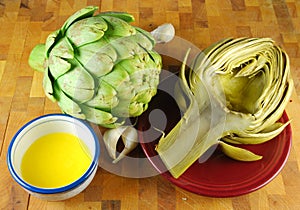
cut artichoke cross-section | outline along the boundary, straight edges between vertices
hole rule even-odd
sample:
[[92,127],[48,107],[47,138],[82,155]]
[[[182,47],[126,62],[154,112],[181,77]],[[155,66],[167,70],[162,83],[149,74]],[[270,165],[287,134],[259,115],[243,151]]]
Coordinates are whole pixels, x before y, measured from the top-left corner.
[[[233,144],[258,144],[270,140],[282,132],[289,122],[285,123],[278,122],[288,102],[292,92],[293,84],[290,72],[289,58],[285,51],[278,46],[270,38],[243,38],[233,39],[229,38],[220,41],[210,46],[196,56],[189,74],[189,81],[185,79],[184,73],[180,74],[182,80],[181,87],[177,90],[182,90],[182,94],[189,96],[190,103],[188,107],[184,101],[181,106],[185,113],[183,117],[168,135],[163,135],[158,144],[156,150],[171,173],[176,179],[180,176],[198,159],[203,161],[208,158],[206,152],[218,144],[225,154],[234,159],[244,161],[254,161],[262,158],[260,154],[255,154],[250,151],[240,148]],[[198,114],[200,119],[197,137],[192,136],[194,121],[192,116]],[[180,131],[184,120],[190,121],[190,126],[186,132]],[[174,155],[181,150],[183,142],[189,150],[179,156]],[[193,114],[189,114],[196,103],[198,108],[193,110]],[[182,102],[183,97],[179,96]]]

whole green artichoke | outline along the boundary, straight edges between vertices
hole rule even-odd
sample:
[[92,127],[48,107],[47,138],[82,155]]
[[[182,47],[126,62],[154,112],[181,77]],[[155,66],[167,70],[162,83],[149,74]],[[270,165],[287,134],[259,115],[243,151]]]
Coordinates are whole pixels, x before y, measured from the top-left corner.
[[99,8],[93,6],[89,6],[77,12],[69,18],[60,29],[50,34],[47,39],[45,44],[39,44],[32,51],[29,58],[29,64],[33,69],[44,72],[43,88],[48,98],[57,103],[64,113],[95,123],[108,128],[113,128],[123,124],[127,117],[131,117],[138,116],[146,110],[149,102],[156,93],[162,64],[161,57],[158,53],[153,50],[155,41],[151,34],[137,27],[132,26],[128,23],[134,21],[134,17],[130,14],[118,12],[105,12],[94,16],[94,12]]

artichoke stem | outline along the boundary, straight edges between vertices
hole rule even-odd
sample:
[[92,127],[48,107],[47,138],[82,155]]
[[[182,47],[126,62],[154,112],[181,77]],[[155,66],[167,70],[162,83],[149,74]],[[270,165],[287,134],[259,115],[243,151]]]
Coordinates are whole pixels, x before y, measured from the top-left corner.
[[33,49],[30,54],[28,62],[30,66],[30,67],[37,71],[42,72],[44,72],[45,68],[44,69],[45,55],[45,44],[37,44]]

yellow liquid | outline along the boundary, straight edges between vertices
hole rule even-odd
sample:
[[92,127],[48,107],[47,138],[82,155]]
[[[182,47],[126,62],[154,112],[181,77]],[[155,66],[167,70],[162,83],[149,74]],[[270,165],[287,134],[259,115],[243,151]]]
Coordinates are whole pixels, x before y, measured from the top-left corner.
[[24,180],[34,186],[46,188],[55,188],[65,186],[75,181],[83,175],[91,164],[92,159],[88,149],[82,140],[73,135],[66,133],[54,133],[43,136],[35,141],[24,154],[21,164],[21,173]]

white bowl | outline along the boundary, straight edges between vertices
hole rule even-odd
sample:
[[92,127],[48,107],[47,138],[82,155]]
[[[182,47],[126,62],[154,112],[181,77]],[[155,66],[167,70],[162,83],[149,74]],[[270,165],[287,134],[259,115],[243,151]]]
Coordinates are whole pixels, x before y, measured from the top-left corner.
[[[49,114],[37,118],[25,124],[14,136],[9,146],[7,156],[7,164],[10,172],[15,181],[31,194],[39,198],[52,201],[63,200],[70,198],[78,194],[88,186],[92,180],[98,168],[98,161],[100,153],[100,147],[98,139],[92,128],[86,122],[68,115],[62,114]],[[29,147],[34,141],[43,136],[54,132],[64,132],[75,135],[83,141],[89,150],[92,157],[92,162],[87,170],[79,179],[68,185],[57,188],[43,188],[32,185],[23,180],[21,173],[21,162],[24,154]]]

